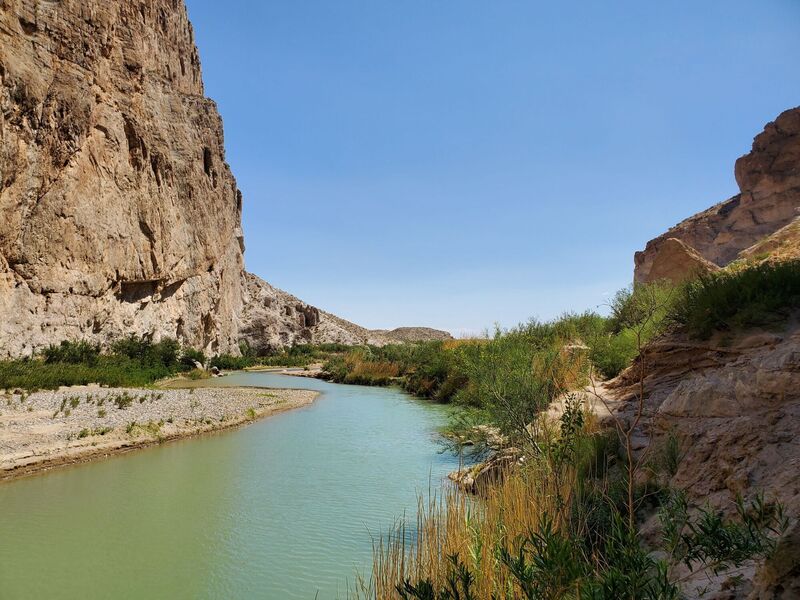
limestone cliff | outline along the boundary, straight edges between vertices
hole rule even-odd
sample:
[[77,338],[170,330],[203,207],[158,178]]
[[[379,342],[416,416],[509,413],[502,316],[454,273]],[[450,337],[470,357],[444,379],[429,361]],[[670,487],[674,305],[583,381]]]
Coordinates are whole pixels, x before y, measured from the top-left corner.
[[353,341],[369,339],[369,332],[320,311],[243,273],[244,242],[240,222],[243,199],[225,159],[222,123],[214,103],[205,97],[199,57],[183,0],[59,0],[0,0],[0,356],[29,354],[43,346],[66,339],[88,339],[102,343],[127,334],[179,338],[183,343],[212,352],[237,351],[240,338],[262,348],[302,341]]
[[240,290],[243,244],[240,222],[242,198],[225,160],[222,123],[213,102],[204,97],[198,54],[184,4],[173,0],[135,2],[0,0],[0,276],[0,342],[4,354],[20,354],[61,339],[81,337],[104,339],[128,333],[176,336],[195,346],[221,350],[235,345],[242,300]]
[[[702,258],[718,266],[725,266],[738,257],[740,253],[789,224],[798,216],[800,207],[800,107],[784,112],[755,138],[751,152],[736,162],[735,174],[741,193],[734,197],[680,223],[661,236],[648,243],[646,249],[635,256],[635,282],[645,283],[659,279],[659,273],[652,270],[655,262],[664,264],[672,259],[657,259],[661,253],[668,250],[667,240],[676,239],[695,251]],[[673,261],[668,270],[673,274],[681,272],[682,263]]]

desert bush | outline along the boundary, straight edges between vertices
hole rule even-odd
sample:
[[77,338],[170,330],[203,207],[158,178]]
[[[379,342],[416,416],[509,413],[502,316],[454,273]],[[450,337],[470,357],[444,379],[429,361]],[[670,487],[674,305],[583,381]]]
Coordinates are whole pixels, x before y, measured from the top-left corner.
[[79,364],[95,364],[100,354],[100,350],[99,346],[91,344],[85,341],[73,342],[65,340],[59,345],[52,345],[46,348],[42,353],[45,363],[51,364],[56,363]]
[[196,369],[196,364],[205,365],[206,361],[205,354],[201,351],[191,348],[184,348],[181,353],[180,360],[181,370],[188,371]]
[[698,339],[707,339],[716,331],[729,331],[783,323],[800,305],[800,260],[779,262],[765,262],[758,265],[722,271],[701,277],[683,288],[671,313],[672,320]]

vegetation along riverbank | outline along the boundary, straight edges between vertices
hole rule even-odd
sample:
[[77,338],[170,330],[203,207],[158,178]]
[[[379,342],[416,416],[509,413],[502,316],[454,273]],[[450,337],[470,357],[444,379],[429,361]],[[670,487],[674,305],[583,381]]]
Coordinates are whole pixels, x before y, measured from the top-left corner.
[[[770,373],[787,368],[798,338],[797,309],[800,304],[800,261],[741,263],[681,285],[641,285],[615,296],[608,319],[594,314],[568,315],[549,323],[532,322],[484,339],[403,347],[361,348],[330,360],[325,369],[333,380],[381,384],[396,382],[413,392],[470,409],[453,425],[452,438],[474,445],[489,430],[504,443],[489,461],[464,473],[483,498],[477,505],[455,490],[421,500],[418,520],[376,542],[373,572],[363,579],[358,597],[444,600],[458,598],[631,598],[660,599],[769,588],[784,575],[781,565],[792,564],[788,531],[795,523],[797,510],[796,477],[783,475],[786,463],[798,464],[799,453],[772,437],[744,442],[745,431],[764,419],[777,419],[793,405],[781,406],[773,417],[761,406],[727,407],[737,397],[722,385],[729,379],[744,400],[749,394],[738,376],[750,372],[763,384]],[[717,405],[684,409],[670,405],[692,376],[711,393],[717,389],[723,398]],[[736,475],[712,455],[715,444],[741,461]],[[781,374],[769,386],[787,385]],[[590,406],[602,407],[600,419]],[[405,527],[415,532],[412,545]],[[478,487],[473,480],[487,474]]]
[[[651,405],[671,378],[676,347],[731,356],[756,363],[755,349],[781,352],[780,340],[794,340],[800,299],[800,261],[744,262],[681,285],[644,284],[620,292],[611,300],[609,317],[591,312],[567,315],[550,322],[532,322],[482,338],[379,346],[296,346],[275,354],[207,357],[167,339],[157,343],[135,338],[124,339],[105,351],[86,343],[65,343],[47,348],[34,358],[0,363],[1,386],[7,388],[0,411],[3,439],[0,467],[7,478],[168,440],[229,427],[314,401],[313,392],[226,389],[161,389],[155,385],[169,377],[201,380],[215,368],[303,367],[324,362],[321,376],[341,383],[400,386],[416,395],[462,407],[445,432],[456,451],[467,445],[484,453],[488,461],[460,472],[454,479],[483,498],[477,505],[455,489],[422,501],[413,546],[403,529],[376,541],[374,571],[361,582],[361,596],[381,598],[558,598],[571,595],[583,598],[677,598],[687,586],[723,587],[738,577],[752,577],[755,565],[772,559],[792,521],[785,515],[797,509],[790,498],[760,490],[725,501],[724,495],[705,494],[701,502],[677,484],[691,459],[688,433],[664,420],[670,412]],[[772,346],[752,340],[773,339]]]

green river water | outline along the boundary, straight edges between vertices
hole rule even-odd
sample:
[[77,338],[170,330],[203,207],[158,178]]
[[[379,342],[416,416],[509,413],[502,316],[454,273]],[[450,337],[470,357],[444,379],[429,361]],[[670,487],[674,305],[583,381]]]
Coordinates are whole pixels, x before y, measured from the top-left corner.
[[414,516],[417,494],[442,485],[446,474],[458,466],[458,458],[440,451],[435,430],[446,419],[445,409],[413,399],[398,390],[338,385],[268,373],[237,373],[217,381],[222,384],[321,390],[322,396],[311,406],[272,417],[237,430],[190,439],[0,485],[0,599],[273,599],[277,600],[345,598],[357,570],[369,571],[372,537],[388,530],[403,513]]

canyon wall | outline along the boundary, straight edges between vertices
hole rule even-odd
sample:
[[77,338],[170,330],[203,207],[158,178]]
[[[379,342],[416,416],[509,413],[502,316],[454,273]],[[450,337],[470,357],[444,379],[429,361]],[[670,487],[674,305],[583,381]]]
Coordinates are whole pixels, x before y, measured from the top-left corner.
[[243,199],[225,159],[222,121],[214,103],[205,97],[198,51],[183,0],[0,0],[0,356],[28,355],[43,347],[67,339],[105,343],[128,334],[176,338],[185,344],[211,352],[237,352],[240,340],[264,350],[303,341],[359,343],[371,339],[370,332],[315,308],[243,272],[244,241],[240,224]]
[[742,252],[789,225],[798,217],[800,209],[800,107],[784,111],[754,139],[751,152],[738,160],[735,166],[735,174],[740,194],[682,222],[647,244],[645,250],[635,255],[635,283],[647,283],[665,277],[674,281],[684,278],[683,264],[690,268],[697,268],[697,261],[682,260],[680,256],[659,256],[673,252],[675,245],[668,240],[678,240],[704,260],[721,267],[738,258]]
[[185,7],[176,0],[102,2],[98,0],[0,0],[0,283],[0,340],[5,354],[25,354],[42,345],[72,338],[106,339],[130,333],[177,337],[192,345],[217,350],[235,346],[242,300],[243,240],[240,224],[242,197],[225,159],[222,122],[213,102],[205,98],[198,55]]
[[[698,340],[679,330],[670,331],[651,342],[628,370],[607,385],[616,416],[629,422],[643,415],[633,435],[637,452],[661,452],[671,440],[680,446],[679,459],[668,485],[685,491],[694,508],[706,504],[732,516],[736,495],[751,499],[762,493],[768,502],[780,502],[789,523],[775,553],[764,560],[745,561],[741,568],[694,576],[682,581],[687,597],[759,600],[800,597],[800,367],[800,314],[797,307],[782,326],[779,321],[767,328],[734,329],[715,333],[709,340]],[[741,194],[685,221],[653,241],[636,258],[636,281],[640,284],[662,279],[681,281],[700,272],[715,271],[737,260],[752,262],[800,259],[800,107],[784,112],[755,138],[752,151],[737,161],[735,171]],[[645,536],[658,536],[657,518],[653,517],[641,528]]]

